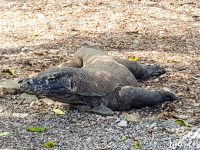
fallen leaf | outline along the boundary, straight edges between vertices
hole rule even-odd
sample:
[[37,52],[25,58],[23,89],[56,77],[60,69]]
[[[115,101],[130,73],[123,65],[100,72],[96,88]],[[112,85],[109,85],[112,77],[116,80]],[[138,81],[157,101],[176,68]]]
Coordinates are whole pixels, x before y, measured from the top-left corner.
[[45,143],[44,146],[46,148],[54,148],[56,144],[53,142],[49,141]]
[[44,132],[46,129],[47,128],[41,127],[29,127],[27,130],[30,132]]
[[128,137],[126,136],[122,136],[120,139],[120,141],[124,141],[128,139]]
[[134,58],[129,58],[128,60],[135,62],[136,62],[140,59],[136,57],[132,57]]
[[75,47],[73,45],[69,44],[68,46],[72,48],[73,47]]
[[65,114],[61,109],[55,108],[52,110],[56,115],[64,115]]
[[167,60],[168,63],[178,63],[180,61],[174,60]]
[[138,31],[133,31],[129,32],[127,32],[125,33],[131,35],[134,34],[138,34],[140,32]]
[[0,137],[4,137],[9,135],[10,133],[11,132],[1,131],[0,132]]
[[174,122],[177,124],[181,126],[183,126],[188,127],[189,125],[187,122],[181,119],[178,119]]
[[40,35],[36,32],[33,32],[32,35],[33,36],[37,36]]
[[140,141],[134,141],[133,145],[135,149],[142,149],[142,147],[140,143],[138,142]]
[[9,73],[11,75],[15,76],[16,75],[16,71],[14,69],[6,68],[8,69],[3,69],[4,74],[5,73]]

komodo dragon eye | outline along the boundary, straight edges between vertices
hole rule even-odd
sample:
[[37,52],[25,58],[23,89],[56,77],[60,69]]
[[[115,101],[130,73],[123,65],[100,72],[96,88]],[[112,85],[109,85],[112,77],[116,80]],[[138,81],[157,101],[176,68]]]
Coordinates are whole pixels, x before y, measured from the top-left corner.
[[30,85],[34,82],[32,80],[28,80],[27,83],[28,84]]
[[49,76],[45,79],[50,80],[55,80],[56,78],[56,76]]
[[49,81],[53,81],[62,77],[62,74],[60,73],[54,72],[56,73],[53,73],[45,77],[44,78]]

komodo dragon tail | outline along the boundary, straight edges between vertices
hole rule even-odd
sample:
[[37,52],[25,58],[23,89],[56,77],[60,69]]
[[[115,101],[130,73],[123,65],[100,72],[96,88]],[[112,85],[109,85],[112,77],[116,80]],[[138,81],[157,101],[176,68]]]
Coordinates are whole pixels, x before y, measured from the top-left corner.
[[159,103],[161,103],[167,101],[172,101],[177,99],[175,95],[172,93],[168,91],[154,91],[146,90],[141,88],[128,86],[124,86],[118,91],[117,102],[118,100],[119,109],[121,110],[125,110],[133,108],[140,108],[142,107],[155,105]]

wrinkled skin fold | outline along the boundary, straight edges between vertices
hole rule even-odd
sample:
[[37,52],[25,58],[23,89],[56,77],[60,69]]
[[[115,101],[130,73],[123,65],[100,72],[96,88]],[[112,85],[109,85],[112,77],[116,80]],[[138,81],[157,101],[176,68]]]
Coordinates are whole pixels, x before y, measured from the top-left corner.
[[121,59],[117,58],[113,59],[103,52],[103,51],[91,48],[84,47],[77,51],[74,55],[68,62],[62,64],[55,68],[53,68],[41,73],[35,77],[26,79],[23,79],[20,83],[20,87],[22,91],[40,96],[45,96],[54,100],[55,100],[71,104],[80,108],[84,108],[84,111],[94,112],[105,115],[112,115],[114,110],[129,110],[133,108],[140,108],[146,106],[150,106],[167,101],[172,101],[176,99],[176,97],[173,93],[166,91],[152,91],[144,89],[138,87],[138,81],[146,80],[152,77],[156,77],[165,73],[164,69],[160,68],[155,65],[144,65],[137,62],[133,62],[125,59]]

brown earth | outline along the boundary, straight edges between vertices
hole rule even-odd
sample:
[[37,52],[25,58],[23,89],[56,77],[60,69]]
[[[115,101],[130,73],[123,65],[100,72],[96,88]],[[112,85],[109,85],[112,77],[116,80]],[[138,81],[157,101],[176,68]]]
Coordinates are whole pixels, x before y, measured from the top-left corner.
[[[33,76],[46,69],[68,60],[76,50],[84,45],[99,47],[105,50],[109,55],[123,58],[138,57],[142,63],[154,63],[167,69],[167,74],[156,79],[152,79],[140,85],[150,89],[168,89],[174,92],[178,97],[178,101],[168,104],[164,104],[160,109],[144,108],[140,110],[132,110],[142,115],[163,119],[169,119],[178,118],[181,114],[190,117],[186,120],[194,126],[200,126],[200,28],[200,2],[197,0],[145,0],[140,1],[132,0],[95,0],[97,1],[89,0],[74,1],[64,0],[39,0],[41,1],[25,0],[16,1],[14,0],[1,0],[0,6],[0,80],[15,79]],[[0,117],[2,122],[10,118],[17,120],[12,114],[15,113],[26,113],[30,114],[37,113],[36,118],[44,117],[47,115],[52,115],[51,108],[58,104],[48,105],[42,104],[32,107],[30,102],[20,100],[19,95],[7,95],[5,96],[0,96]],[[16,75],[11,75],[2,70],[9,69],[16,71]]]

